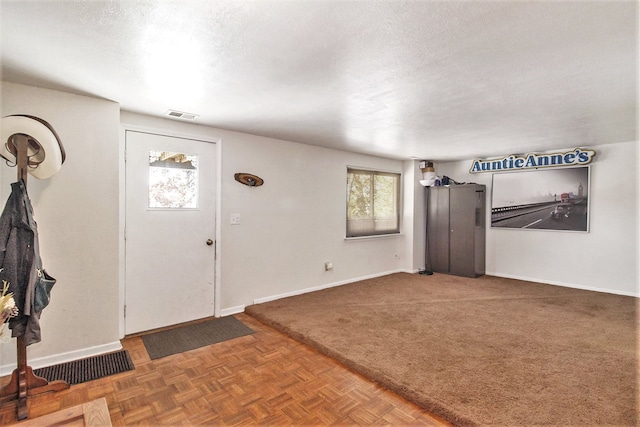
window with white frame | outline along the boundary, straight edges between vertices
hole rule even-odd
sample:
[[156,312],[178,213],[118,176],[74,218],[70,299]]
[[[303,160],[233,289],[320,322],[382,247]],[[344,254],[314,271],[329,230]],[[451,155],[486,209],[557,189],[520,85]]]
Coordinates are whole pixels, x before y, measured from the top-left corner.
[[400,232],[400,174],[378,171],[348,168],[347,173],[347,208],[346,237],[357,237],[390,234],[396,234]]

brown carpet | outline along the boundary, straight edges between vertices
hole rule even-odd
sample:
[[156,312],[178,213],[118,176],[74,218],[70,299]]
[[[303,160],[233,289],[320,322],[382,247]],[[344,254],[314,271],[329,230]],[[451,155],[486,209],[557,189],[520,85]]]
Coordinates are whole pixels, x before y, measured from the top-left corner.
[[430,411],[457,425],[529,426],[538,425],[608,426],[637,425],[636,298],[486,276],[474,279],[438,274],[427,276],[400,273],[248,307],[247,313],[310,345]]

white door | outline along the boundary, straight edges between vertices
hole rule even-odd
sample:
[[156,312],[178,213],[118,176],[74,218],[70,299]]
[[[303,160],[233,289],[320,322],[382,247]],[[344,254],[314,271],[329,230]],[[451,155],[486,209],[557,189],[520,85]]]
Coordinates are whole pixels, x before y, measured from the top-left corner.
[[214,143],[132,131],[126,131],[126,136],[125,301],[125,333],[129,334],[212,316],[214,312],[216,164]]

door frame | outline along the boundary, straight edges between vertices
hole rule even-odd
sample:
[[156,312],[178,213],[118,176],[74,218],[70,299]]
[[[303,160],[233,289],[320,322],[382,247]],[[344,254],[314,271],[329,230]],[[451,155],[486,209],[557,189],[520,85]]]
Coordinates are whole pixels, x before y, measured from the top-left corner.
[[[120,128],[118,165],[119,175],[119,221],[119,240],[119,308],[119,340],[125,337],[125,293],[126,289],[125,270],[126,265],[125,250],[126,200],[126,166],[125,162],[126,148],[126,131],[133,131],[154,134],[162,136],[194,140],[211,143],[215,146],[216,159],[215,236],[215,258],[214,263],[215,267],[214,282],[214,317],[221,317],[221,259],[220,255],[221,241],[222,181],[222,139],[206,135],[190,133],[181,131],[177,132],[169,129],[174,127],[189,126],[188,124],[176,123],[167,123],[167,127],[144,126],[121,121]],[[168,120],[156,118],[152,120]]]

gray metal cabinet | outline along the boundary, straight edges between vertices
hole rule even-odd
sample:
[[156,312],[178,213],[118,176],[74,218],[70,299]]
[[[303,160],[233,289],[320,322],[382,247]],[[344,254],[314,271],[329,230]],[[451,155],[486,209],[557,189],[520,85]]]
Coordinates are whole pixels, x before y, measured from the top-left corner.
[[427,269],[437,272],[469,277],[476,277],[485,274],[485,223],[486,189],[484,185],[474,184],[457,185],[436,187],[426,187],[427,233],[427,251],[426,255]]

